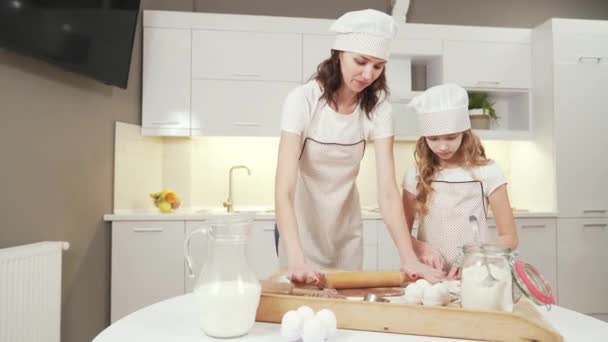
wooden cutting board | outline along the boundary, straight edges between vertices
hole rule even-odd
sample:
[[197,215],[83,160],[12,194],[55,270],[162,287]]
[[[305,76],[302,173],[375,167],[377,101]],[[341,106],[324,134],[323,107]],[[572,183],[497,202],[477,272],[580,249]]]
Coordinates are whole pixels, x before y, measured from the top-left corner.
[[514,312],[482,311],[450,307],[438,307],[387,303],[351,301],[340,299],[268,294],[262,294],[256,317],[256,321],[280,323],[283,315],[290,310],[294,310],[303,305],[307,305],[316,311],[325,308],[331,309],[336,315],[338,328],[429,336],[490,341],[528,341],[561,342],[563,338],[542,316],[530,301],[522,298],[514,307]]

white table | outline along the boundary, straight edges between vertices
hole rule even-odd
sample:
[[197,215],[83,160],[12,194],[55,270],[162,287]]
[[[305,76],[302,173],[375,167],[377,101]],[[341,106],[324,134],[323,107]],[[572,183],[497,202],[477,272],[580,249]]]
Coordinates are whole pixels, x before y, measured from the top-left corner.
[[[220,340],[208,337],[199,329],[197,308],[192,294],[188,294],[163,301],[144,308],[125,317],[116,322],[100,333],[92,342],[135,342],[139,341],[154,342],[187,342],[218,341]],[[571,342],[578,341],[584,342],[601,341],[608,341],[608,323],[564,308],[553,306],[550,312],[541,307],[541,312],[545,317],[562,335],[565,341]],[[471,342],[468,340],[450,339],[409,335],[346,330],[338,330],[337,334],[329,341],[334,342],[367,342],[371,341],[388,342],[397,341],[401,342],[416,341],[460,341]],[[280,324],[256,322],[252,330],[245,336],[231,340],[257,342],[282,342],[286,341],[280,336]]]

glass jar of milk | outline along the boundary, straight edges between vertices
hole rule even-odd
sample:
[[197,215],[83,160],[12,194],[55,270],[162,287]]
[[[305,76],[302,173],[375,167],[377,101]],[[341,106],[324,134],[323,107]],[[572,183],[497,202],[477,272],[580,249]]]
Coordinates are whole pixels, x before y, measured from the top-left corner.
[[518,302],[523,295],[536,304],[549,306],[555,303],[552,293],[551,285],[544,279],[538,270],[531,265],[519,260],[515,260],[516,253],[504,245],[488,243],[484,244],[469,244],[462,247],[463,255],[461,267],[461,304],[463,308],[482,310],[512,311],[514,304]]
[[190,233],[185,241],[185,251],[189,275],[194,276],[193,264],[190,254],[190,240],[193,234],[201,233],[207,236],[207,257],[194,286],[193,291],[197,300],[201,315],[200,320],[201,328],[207,336],[222,338],[238,337],[247,334],[254,324],[261,293],[261,286],[255,274],[249,265],[246,254],[247,250],[247,243],[253,223],[253,217],[249,215],[237,214],[227,214],[211,218],[207,221],[205,226]]

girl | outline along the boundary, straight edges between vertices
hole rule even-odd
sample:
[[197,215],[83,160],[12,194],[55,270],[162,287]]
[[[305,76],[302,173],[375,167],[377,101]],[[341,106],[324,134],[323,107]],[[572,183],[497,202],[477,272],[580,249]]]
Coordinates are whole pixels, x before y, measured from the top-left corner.
[[[518,243],[517,232],[508,196],[505,177],[495,162],[487,158],[483,147],[478,137],[472,132],[468,115],[468,95],[465,89],[455,84],[446,84],[430,88],[409,103],[417,114],[421,136],[416,143],[415,155],[416,165],[408,170],[404,176],[402,200],[408,226],[410,232],[416,215],[419,221],[418,240],[414,242],[415,248],[422,261],[434,267],[448,272],[449,277],[456,275],[457,268],[452,266],[459,254],[459,248],[467,243],[476,241],[483,242],[487,241],[487,211],[488,203],[493,213],[497,227],[498,237],[497,242],[515,249]],[[478,225],[478,233],[474,228]]]
[[356,270],[362,268],[363,260],[362,224],[360,203],[355,181],[368,139],[374,141],[379,202],[384,220],[399,251],[402,269],[434,281],[444,274],[418,261],[406,230],[405,220],[394,175],[393,142],[391,107],[386,100],[387,92],[385,65],[388,58],[390,42],[396,36],[397,26],[389,15],[374,10],[348,12],[338,19],[330,29],[337,34],[330,57],[318,66],[317,73],[311,81],[293,90],[288,96],[284,104],[275,183],[275,203],[278,231],[280,235],[278,250],[281,266],[287,268],[288,275],[294,282],[317,283],[321,281],[323,268]]

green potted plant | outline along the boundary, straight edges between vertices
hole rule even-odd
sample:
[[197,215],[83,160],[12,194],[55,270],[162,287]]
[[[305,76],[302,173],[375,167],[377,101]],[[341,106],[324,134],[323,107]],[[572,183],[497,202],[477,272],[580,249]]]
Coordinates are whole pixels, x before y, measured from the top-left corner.
[[483,92],[469,92],[469,114],[471,122],[471,127],[474,129],[489,129],[492,120],[499,120],[494,107],[495,102],[492,101],[490,94]]

